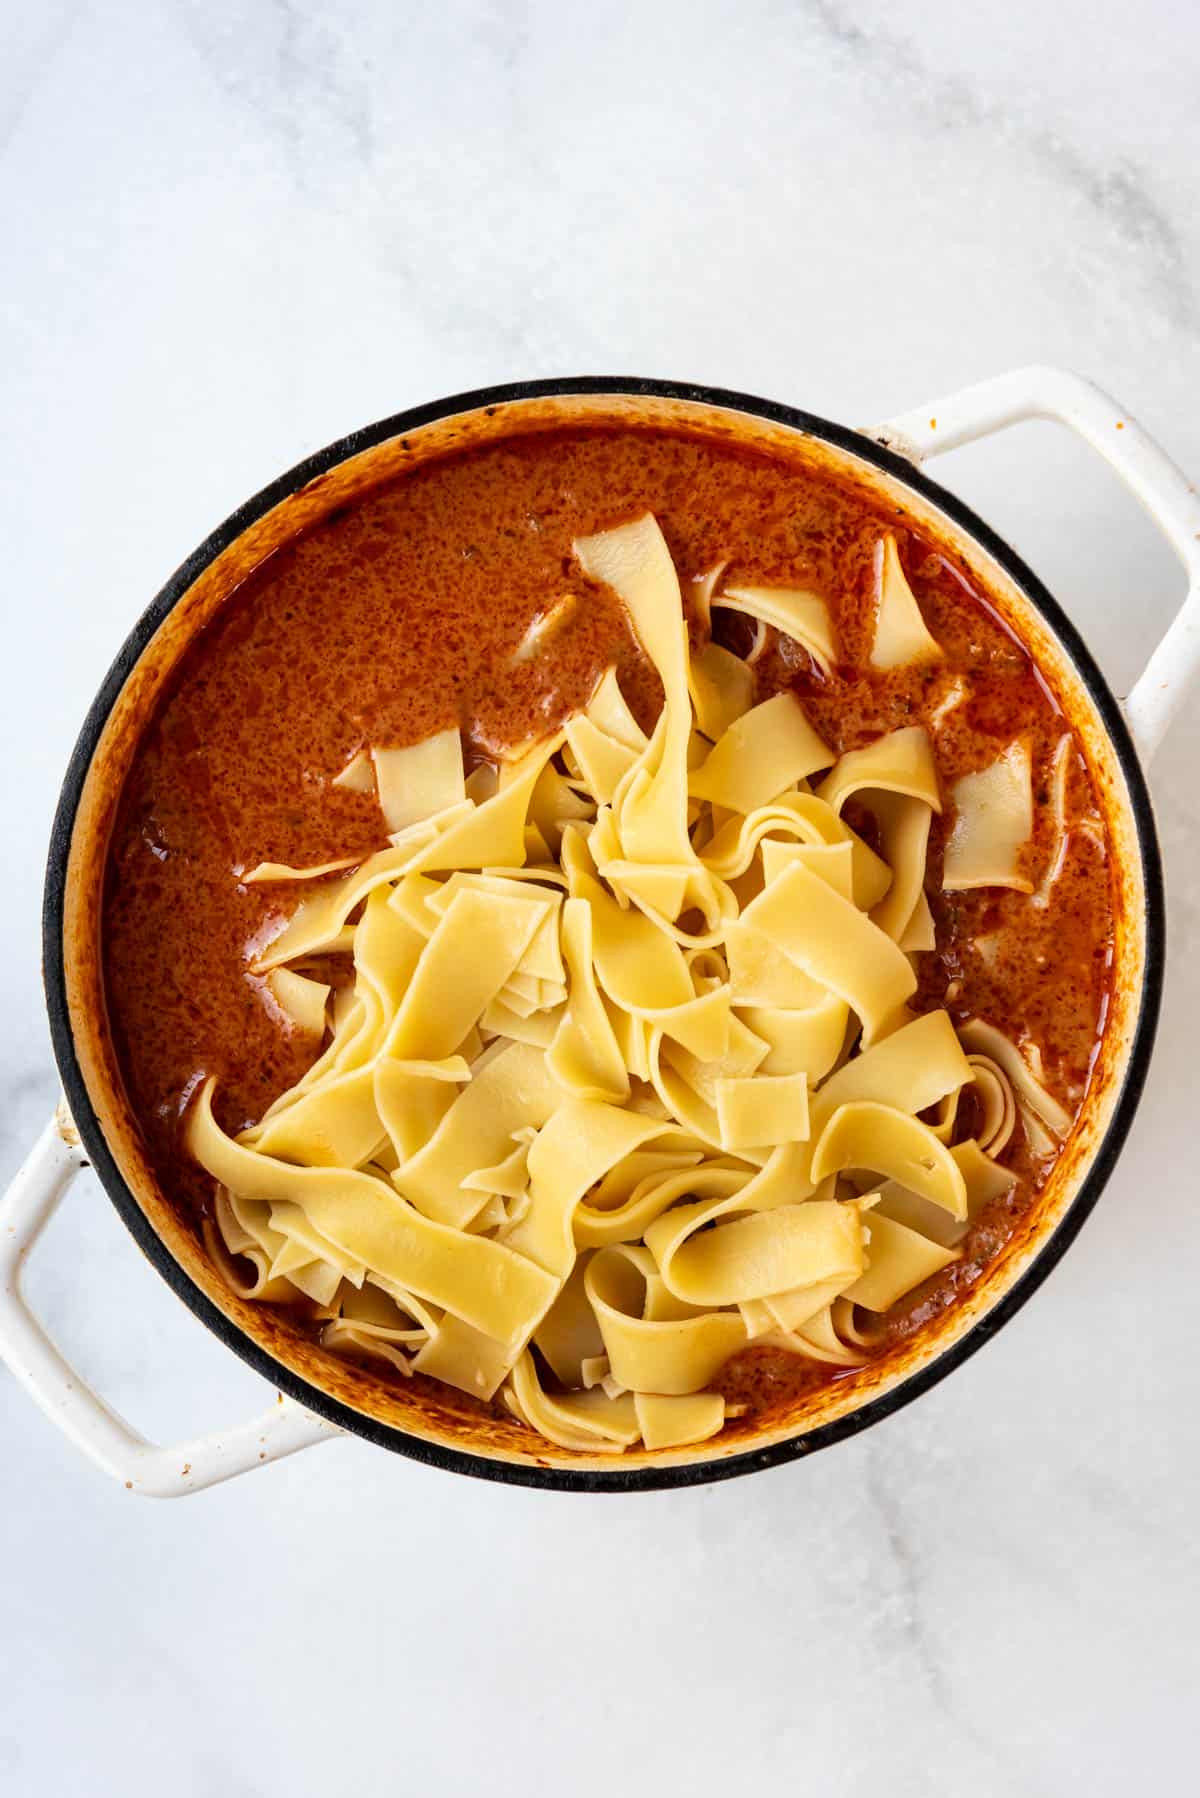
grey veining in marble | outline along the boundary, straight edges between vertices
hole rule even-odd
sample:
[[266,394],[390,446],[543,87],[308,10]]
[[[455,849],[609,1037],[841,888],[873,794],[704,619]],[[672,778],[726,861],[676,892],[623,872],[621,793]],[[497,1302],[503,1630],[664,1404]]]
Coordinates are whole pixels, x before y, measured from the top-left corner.
[[[5,401],[0,510],[6,643],[0,1174],[12,1173],[56,1095],[36,968],[41,867],[55,794],[76,729],[116,646],[167,573],[245,495],[333,435],[422,399],[498,378],[585,371],[664,373],[764,392],[863,423],[1009,365],[1057,359],[1109,384],[1193,473],[1200,471],[1200,19],[1191,1],[665,0],[597,7],[574,1],[48,0],[0,19],[0,368]],[[6,1572],[0,1631],[0,1792],[52,1798],[64,1791],[238,1798],[408,1791],[738,1792],[769,1781],[841,1798],[1109,1794],[1192,1779],[1200,1484],[1195,1326],[1200,1214],[1192,1143],[1200,1004],[1200,699],[1181,716],[1153,771],[1171,894],[1171,963],[1158,1057],[1128,1148],[1102,1205],[1043,1292],[967,1367],[895,1420],[803,1465],[708,1490],[628,1501],[550,1498],[452,1480],[346,1441],[173,1507],[137,1502],[89,1470],[0,1370]],[[1011,537],[1078,619],[1118,691],[1126,692],[1182,594],[1178,569],[1152,527],[1083,448],[1036,425],[949,458],[938,473]],[[30,1288],[72,1356],[141,1428],[166,1439],[251,1413],[263,1388],[178,1306],[85,1179],[34,1260]]]

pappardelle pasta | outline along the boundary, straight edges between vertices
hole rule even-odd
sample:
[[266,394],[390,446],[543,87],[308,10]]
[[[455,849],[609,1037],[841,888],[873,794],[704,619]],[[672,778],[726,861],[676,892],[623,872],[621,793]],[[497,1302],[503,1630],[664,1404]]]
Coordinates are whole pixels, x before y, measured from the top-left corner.
[[[650,512],[573,542],[577,571],[618,598],[664,697],[652,729],[640,726],[612,664],[558,729],[467,771],[456,724],[401,747],[366,745],[332,779],[378,801],[389,839],[376,853],[301,866],[264,861],[241,879],[288,896],[282,928],[256,945],[252,971],[291,1030],[308,1040],[310,1065],[249,1127],[231,1134],[217,1122],[209,1077],[186,1112],[186,1147],[217,1184],[205,1238],[231,1286],[248,1299],[305,1306],[327,1348],[502,1402],[524,1426],[562,1449],[592,1454],[675,1448],[714,1437],[734,1409],[718,1386],[722,1368],[750,1345],[770,1346],[835,1371],[863,1364],[897,1302],[955,1263],[975,1219],[1014,1184],[1005,1156],[1017,1133],[1052,1158],[1074,1121],[1045,1085],[1035,1055],[984,1019],[956,1019],[921,993],[920,964],[936,940],[927,887],[931,825],[950,809],[941,890],[1005,888],[1045,904],[1029,875],[1034,803],[1030,746],[1019,737],[945,791],[926,724],[902,724],[838,755],[791,690],[757,700],[753,664],[767,637],[789,639],[823,672],[840,660],[836,622],[816,591],[725,582],[719,563],[683,589],[658,520]],[[887,535],[878,544],[871,667],[936,667],[941,656]],[[521,639],[519,659],[549,655],[576,602],[569,594]],[[741,655],[709,632],[714,608],[741,616],[752,641]]]

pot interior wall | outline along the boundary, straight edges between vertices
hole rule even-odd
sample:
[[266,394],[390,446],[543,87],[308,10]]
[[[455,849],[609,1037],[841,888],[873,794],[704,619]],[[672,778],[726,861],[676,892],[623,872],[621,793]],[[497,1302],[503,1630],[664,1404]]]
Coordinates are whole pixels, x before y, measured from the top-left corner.
[[[241,1300],[226,1288],[195,1233],[156,1183],[125,1095],[106,1018],[99,949],[103,868],[117,800],[142,728],[186,646],[242,580],[272,552],[334,509],[413,466],[508,434],[580,422],[680,428],[786,455],[907,507],[922,528],[965,564],[996,610],[1029,648],[1080,738],[1106,815],[1115,870],[1116,928],[1114,995],[1094,1079],[1077,1128],[1031,1214],[1000,1260],[969,1294],[908,1344],[853,1376],[824,1387],[785,1413],[731,1424],[716,1444],[651,1456],[639,1451],[620,1457],[621,1468],[709,1465],[812,1432],[848,1416],[932,1366],[1002,1303],[1063,1227],[1114,1120],[1146,976],[1146,896],[1138,827],[1126,781],[1097,698],[1073,663],[1059,636],[993,554],[900,474],[877,467],[865,442],[861,454],[781,422],[728,407],[661,395],[602,393],[519,399],[434,419],[350,453],[288,494],[270,495],[225,543],[202,550],[165,591],[163,616],[133,661],[99,735],[76,811],[65,878],[63,965],[74,1054],[105,1147],[120,1174],[113,1195],[146,1243],[161,1242],[170,1258],[164,1269],[183,1296],[242,1352],[262,1351],[296,1395],[320,1406],[323,1395],[357,1414],[372,1435],[382,1426],[427,1444],[524,1467],[612,1471],[613,1457],[583,1457],[558,1450],[450,1390],[425,1381],[400,1382],[354,1366],[298,1335],[283,1314]],[[87,1141],[90,1120],[77,1118]]]

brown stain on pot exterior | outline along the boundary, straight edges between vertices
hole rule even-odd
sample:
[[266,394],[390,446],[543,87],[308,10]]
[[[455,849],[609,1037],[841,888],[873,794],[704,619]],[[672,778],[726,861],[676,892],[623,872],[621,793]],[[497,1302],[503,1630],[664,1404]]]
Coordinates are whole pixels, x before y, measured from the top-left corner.
[[653,1457],[640,1450],[621,1458],[621,1468],[715,1463],[807,1432],[847,1414],[936,1360],[999,1301],[1063,1221],[1114,1109],[1137,1009],[1144,950],[1145,901],[1137,833],[1119,765],[1092,699],[1049,628],[1005,574],[930,502],[864,462],[782,425],[687,401],[607,395],[524,401],[433,422],[340,462],[273,508],[203,568],[162,624],[128,677],[95,750],[76,818],[67,879],[64,955],[71,1019],[81,1070],[110,1149],[150,1226],[188,1276],[230,1323],[293,1374],[362,1416],[442,1447],[527,1466],[613,1470],[613,1458],[576,1456],[538,1442],[512,1421],[420,1377],[400,1385],[327,1353],[295,1331],[285,1316],[236,1298],[212,1266],[187,1218],[163,1189],[123,1086],[104,996],[99,952],[104,862],[126,775],[143,732],[189,646],[231,593],[267,561],[338,508],[378,489],[405,469],[520,431],[557,431],[578,426],[700,432],[712,442],[800,461],[859,492],[867,503],[901,513],[966,571],[998,617],[1031,654],[1081,743],[1089,781],[1106,820],[1114,879],[1114,987],[1110,1014],[1081,1119],[1039,1200],[982,1279],[953,1306],[865,1369],[813,1391],[796,1391],[766,1414],[733,1422],[716,1443]]

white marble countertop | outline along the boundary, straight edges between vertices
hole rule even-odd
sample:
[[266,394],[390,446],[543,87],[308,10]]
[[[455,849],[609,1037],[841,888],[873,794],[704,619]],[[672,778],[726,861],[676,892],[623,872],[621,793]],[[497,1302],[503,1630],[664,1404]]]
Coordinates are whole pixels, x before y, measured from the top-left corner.
[[[0,506],[6,648],[0,1175],[12,1172],[56,1097],[38,978],[38,905],[48,823],[71,742],[111,653],[167,573],[243,496],[332,436],[421,399],[499,378],[588,371],[658,373],[764,392],[853,424],[1031,359],[1066,362],[1108,384],[1188,469],[1200,472],[1200,22],[1191,1],[795,0],[584,6],[576,0],[441,0],[440,5],[242,0],[42,1],[0,24],[3,434]],[[1200,1465],[1194,1324],[1200,1218],[1193,1142],[1200,993],[1200,698],[1178,722],[1153,771],[1171,893],[1171,960],[1159,1048],[1142,1110],[1104,1201],[1049,1284],[983,1354],[899,1417],[805,1464],[695,1492],[621,1499],[543,1496],[455,1479],[344,1440],[179,1505],[136,1500],[84,1464],[0,1370],[5,1599],[0,1614],[0,1791],[33,1798],[76,1792],[211,1798],[446,1792],[745,1790],[752,1774],[821,1794],[1111,1794],[1190,1777],[1194,1763]],[[938,470],[1022,549],[1084,628],[1119,693],[1127,689],[1181,594],[1180,573],[1150,526],[1088,451],[1043,425],[949,458]],[[138,1426],[167,1439],[250,1413],[266,1389],[169,1296],[89,1175],[50,1231],[30,1286],[67,1347]]]

